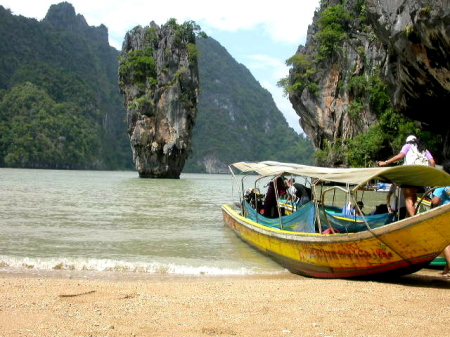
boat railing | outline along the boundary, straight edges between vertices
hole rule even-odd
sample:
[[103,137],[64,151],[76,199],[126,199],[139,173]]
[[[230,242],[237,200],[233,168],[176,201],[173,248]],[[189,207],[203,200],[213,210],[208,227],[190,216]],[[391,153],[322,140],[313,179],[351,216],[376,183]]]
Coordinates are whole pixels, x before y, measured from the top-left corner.
[[[317,220],[318,227],[320,234],[323,230],[322,221],[320,215],[322,213],[324,216],[326,223],[325,225],[328,227],[333,234],[339,232],[333,226],[331,222],[328,217],[329,217],[328,213],[325,208],[326,207],[325,198],[328,192],[332,192],[341,191],[345,193],[346,197],[345,203],[351,202],[355,208],[355,212],[358,211],[359,215],[358,217],[363,221],[368,231],[372,231],[368,221],[362,210],[357,202],[354,192],[350,189],[348,185],[345,188],[341,186],[333,186],[329,187],[322,191],[321,196],[320,203],[316,203],[317,210],[316,212],[317,216],[316,220]],[[323,212],[321,212],[319,208],[322,208]]]
[[431,203],[430,197],[434,191],[437,187],[432,187],[425,191],[421,198],[418,199],[415,209],[416,210],[416,214],[421,213],[424,211],[426,211],[432,206]]

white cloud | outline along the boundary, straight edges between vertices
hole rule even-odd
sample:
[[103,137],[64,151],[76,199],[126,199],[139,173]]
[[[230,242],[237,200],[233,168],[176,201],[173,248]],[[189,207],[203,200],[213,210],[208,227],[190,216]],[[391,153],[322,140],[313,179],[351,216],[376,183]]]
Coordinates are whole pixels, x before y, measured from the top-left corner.
[[[188,1],[182,0],[174,0],[162,2],[143,0],[73,0],[69,1],[75,8],[76,12],[84,16],[90,25],[96,26],[103,24],[107,26],[112,36],[117,37],[124,36],[127,31],[138,25],[147,26],[152,20],[159,24],[164,24],[169,18],[175,18],[180,22],[191,20],[203,23],[206,28],[232,32],[243,30],[249,30],[259,27],[265,31],[273,40],[282,43],[299,43],[305,40],[307,26],[311,23],[313,13],[320,0],[285,0],[279,3],[271,3],[259,0],[229,0],[225,2],[219,2],[207,0]],[[56,4],[63,1],[41,0],[2,0],[2,5],[7,8],[11,8],[14,13],[39,19],[43,18],[52,4]],[[116,45],[121,45],[121,41],[111,41]]]
[[289,69],[286,65],[284,60],[279,59],[272,56],[260,54],[252,55],[248,56],[251,61],[247,62],[247,66],[252,72],[252,70],[256,72],[261,70],[265,71],[270,70],[265,76],[269,76],[276,82],[287,75]]

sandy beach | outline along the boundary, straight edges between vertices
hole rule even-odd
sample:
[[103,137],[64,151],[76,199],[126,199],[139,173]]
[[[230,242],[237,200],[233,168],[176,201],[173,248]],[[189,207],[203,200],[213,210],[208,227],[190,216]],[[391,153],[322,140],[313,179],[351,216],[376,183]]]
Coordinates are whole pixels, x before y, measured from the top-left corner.
[[0,336],[335,336],[449,336],[450,310],[450,279],[442,278],[435,269],[423,269],[417,273],[388,281],[322,280],[303,277],[286,273],[274,276],[206,277],[153,276],[137,279],[90,279],[74,277],[20,275],[1,273]]

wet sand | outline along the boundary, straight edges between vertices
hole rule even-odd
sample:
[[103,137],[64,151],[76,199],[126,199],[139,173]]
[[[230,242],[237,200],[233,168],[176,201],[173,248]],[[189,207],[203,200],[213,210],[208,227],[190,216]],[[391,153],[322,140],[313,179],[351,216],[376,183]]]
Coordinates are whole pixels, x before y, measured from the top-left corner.
[[200,336],[418,336],[449,336],[450,312],[450,279],[441,277],[436,269],[424,269],[414,274],[385,281],[368,281],[313,279],[285,273],[273,276],[217,277],[202,277],[151,276],[138,279],[118,279],[69,277],[0,273],[1,292],[0,299],[0,336]]

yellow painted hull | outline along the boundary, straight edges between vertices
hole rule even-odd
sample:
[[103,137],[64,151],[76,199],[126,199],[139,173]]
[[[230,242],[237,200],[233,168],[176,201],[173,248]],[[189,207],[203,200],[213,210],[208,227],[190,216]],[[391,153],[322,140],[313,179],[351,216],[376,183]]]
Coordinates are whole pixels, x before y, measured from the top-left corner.
[[325,235],[317,233],[297,233],[280,230],[264,226],[243,217],[229,205],[222,205],[224,224],[233,229],[241,239],[269,256],[293,273],[314,277],[325,278],[346,278],[389,274],[402,275],[415,272],[428,265],[433,259],[437,257],[450,242],[450,203],[423,213],[373,230],[358,233]]

